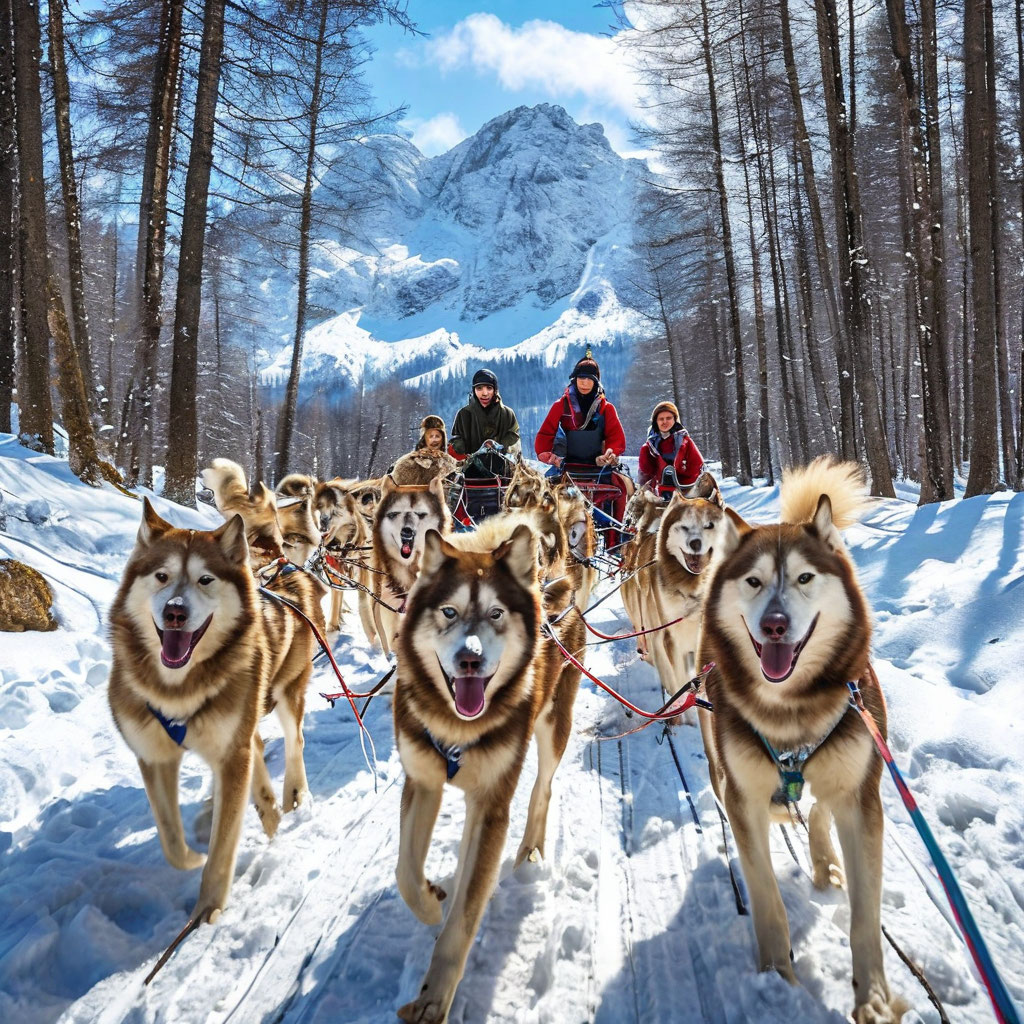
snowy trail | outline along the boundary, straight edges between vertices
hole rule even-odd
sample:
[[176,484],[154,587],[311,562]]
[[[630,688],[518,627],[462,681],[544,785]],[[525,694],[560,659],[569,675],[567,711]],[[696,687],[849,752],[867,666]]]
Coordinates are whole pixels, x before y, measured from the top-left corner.
[[[394,884],[402,775],[393,744],[389,699],[375,698],[367,716],[382,770],[375,793],[348,706],[326,707],[316,691],[336,688],[327,666],[318,666],[308,696],[306,757],[313,802],[285,818],[273,842],[265,840],[254,814],[247,817],[231,904],[216,926],[192,934],[147,989],[141,981],[186,919],[197,892],[199,872],[179,873],[164,862],[135,762],[111,724],[105,691],[109,660],[104,617],[137,528],[139,504],[112,491],[83,488],[60,463],[0,442],[0,481],[11,518],[0,548],[40,568],[54,583],[62,630],[53,635],[3,635],[0,666],[0,1018],[21,1024],[315,1022],[384,1024],[416,993],[437,935],[406,910]],[[452,1024],[622,1024],[722,1024],[844,1021],[852,1004],[846,894],[812,890],[802,831],[772,829],[773,859],[790,920],[799,988],[756,972],[754,938],[733,841],[713,799],[698,728],[654,726],[620,739],[599,740],[639,724],[586,682],[576,703],[576,727],[554,783],[546,861],[511,870],[535,773],[532,750],[516,795],[501,874],[452,1008]],[[1024,496],[997,495],[918,511],[907,501],[885,502],[847,535],[875,615],[875,664],[888,697],[893,752],[957,874],[1014,999],[1024,1001],[1024,696],[1016,671],[1024,651]],[[993,1020],[916,835],[888,778],[882,782],[887,824],[882,920],[935,986],[953,1021],[983,1024]],[[628,642],[590,647],[587,666],[645,708],[662,701],[656,677]],[[463,820],[462,795],[452,790],[443,801],[427,870],[443,886],[453,878]],[[385,663],[343,634],[335,646],[348,683],[363,690],[379,677]],[[938,1016],[902,962],[886,947],[890,984],[916,1007],[904,1024],[937,1024]],[[189,832],[210,786],[204,765],[189,755],[182,770],[182,808]],[[777,491],[726,487],[729,503],[755,522],[775,515]],[[264,727],[272,779],[282,776],[281,732],[272,716]],[[615,597],[599,608],[594,623],[610,633],[625,626],[622,606]],[[215,521],[207,510],[185,511],[160,501],[161,514],[197,526]],[[24,502],[47,499],[52,515],[40,526],[20,520]]]

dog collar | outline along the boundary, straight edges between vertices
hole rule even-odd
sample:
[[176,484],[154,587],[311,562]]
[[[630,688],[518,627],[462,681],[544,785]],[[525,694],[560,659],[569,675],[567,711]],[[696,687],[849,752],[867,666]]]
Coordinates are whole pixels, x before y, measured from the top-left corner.
[[463,763],[464,752],[462,747],[455,745],[444,745],[426,727],[423,734],[446,762],[446,774],[449,781],[457,774]]
[[798,803],[801,798],[804,784],[803,769],[807,761],[826,741],[838,726],[849,709],[849,703],[825,733],[815,742],[780,751],[775,748],[766,737],[755,729],[755,734],[759,737],[779,772],[781,785],[771,798],[772,803],[781,804]]
[[147,702],[147,707],[151,714],[156,718],[167,734],[178,746],[182,746],[186,735],[188,719],[173,719],[167,717],[155,707]]

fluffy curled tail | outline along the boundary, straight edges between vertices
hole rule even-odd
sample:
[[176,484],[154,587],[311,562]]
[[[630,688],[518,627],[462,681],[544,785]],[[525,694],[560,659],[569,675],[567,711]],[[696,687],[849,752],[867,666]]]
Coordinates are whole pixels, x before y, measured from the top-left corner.
[[781,521],[787,523],[805,523],[813,520],[820,497],[827,494],[831,502],[833,523],[841,531],[857,521],[870,505],[863,469],[855,462],[840,462],[829,456],[820,456],[806,466],[788,470],[784,473],[780,491],[781,505]]
[[201,474],[204,485],[212,490],[218,508],[222,511],[224,502],[233,498],[245,498],[248,492],[244,469],[238,464],[225,458],[216,458]]

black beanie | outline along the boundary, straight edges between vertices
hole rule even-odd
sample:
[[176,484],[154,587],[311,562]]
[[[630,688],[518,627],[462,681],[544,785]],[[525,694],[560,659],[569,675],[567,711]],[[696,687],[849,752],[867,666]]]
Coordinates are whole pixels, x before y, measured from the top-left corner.
[[586,357],[578,361],[571,374],[571,380],[580,377],[593,379],[596,383],[600,381],[600,371],[597,363],[592,357]]
[[489,369],[483,368],[476,371],[472,379],[472,386],[475,387],[479,385],[490,385],[497,391],[498,384],[496,375]]

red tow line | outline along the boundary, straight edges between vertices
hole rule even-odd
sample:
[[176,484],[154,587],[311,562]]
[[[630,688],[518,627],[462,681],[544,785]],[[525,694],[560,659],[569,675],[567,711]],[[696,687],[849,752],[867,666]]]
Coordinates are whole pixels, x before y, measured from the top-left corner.
[[681,616],[664,624],[637,631],[621,634],[614,635],[602,633],[590,624],[580,611],[581,617],[588,631],[603,640],[612,641],[633,638],[656,632],[670,627],[684,620],[685,616]]
[[585,676],[633,713],[651,721],[667,721],[678,717],[696,704],[711,710],[711,703],[696,696],[699,686],[716,665],[712,662],[702,668],[695,679],[688,682],[657,711],[651,712],[639,708],[612,687],[588,670],[560,641],[550,624],[545,623],[544,630],[560,650],[567,661],[582,672]]

